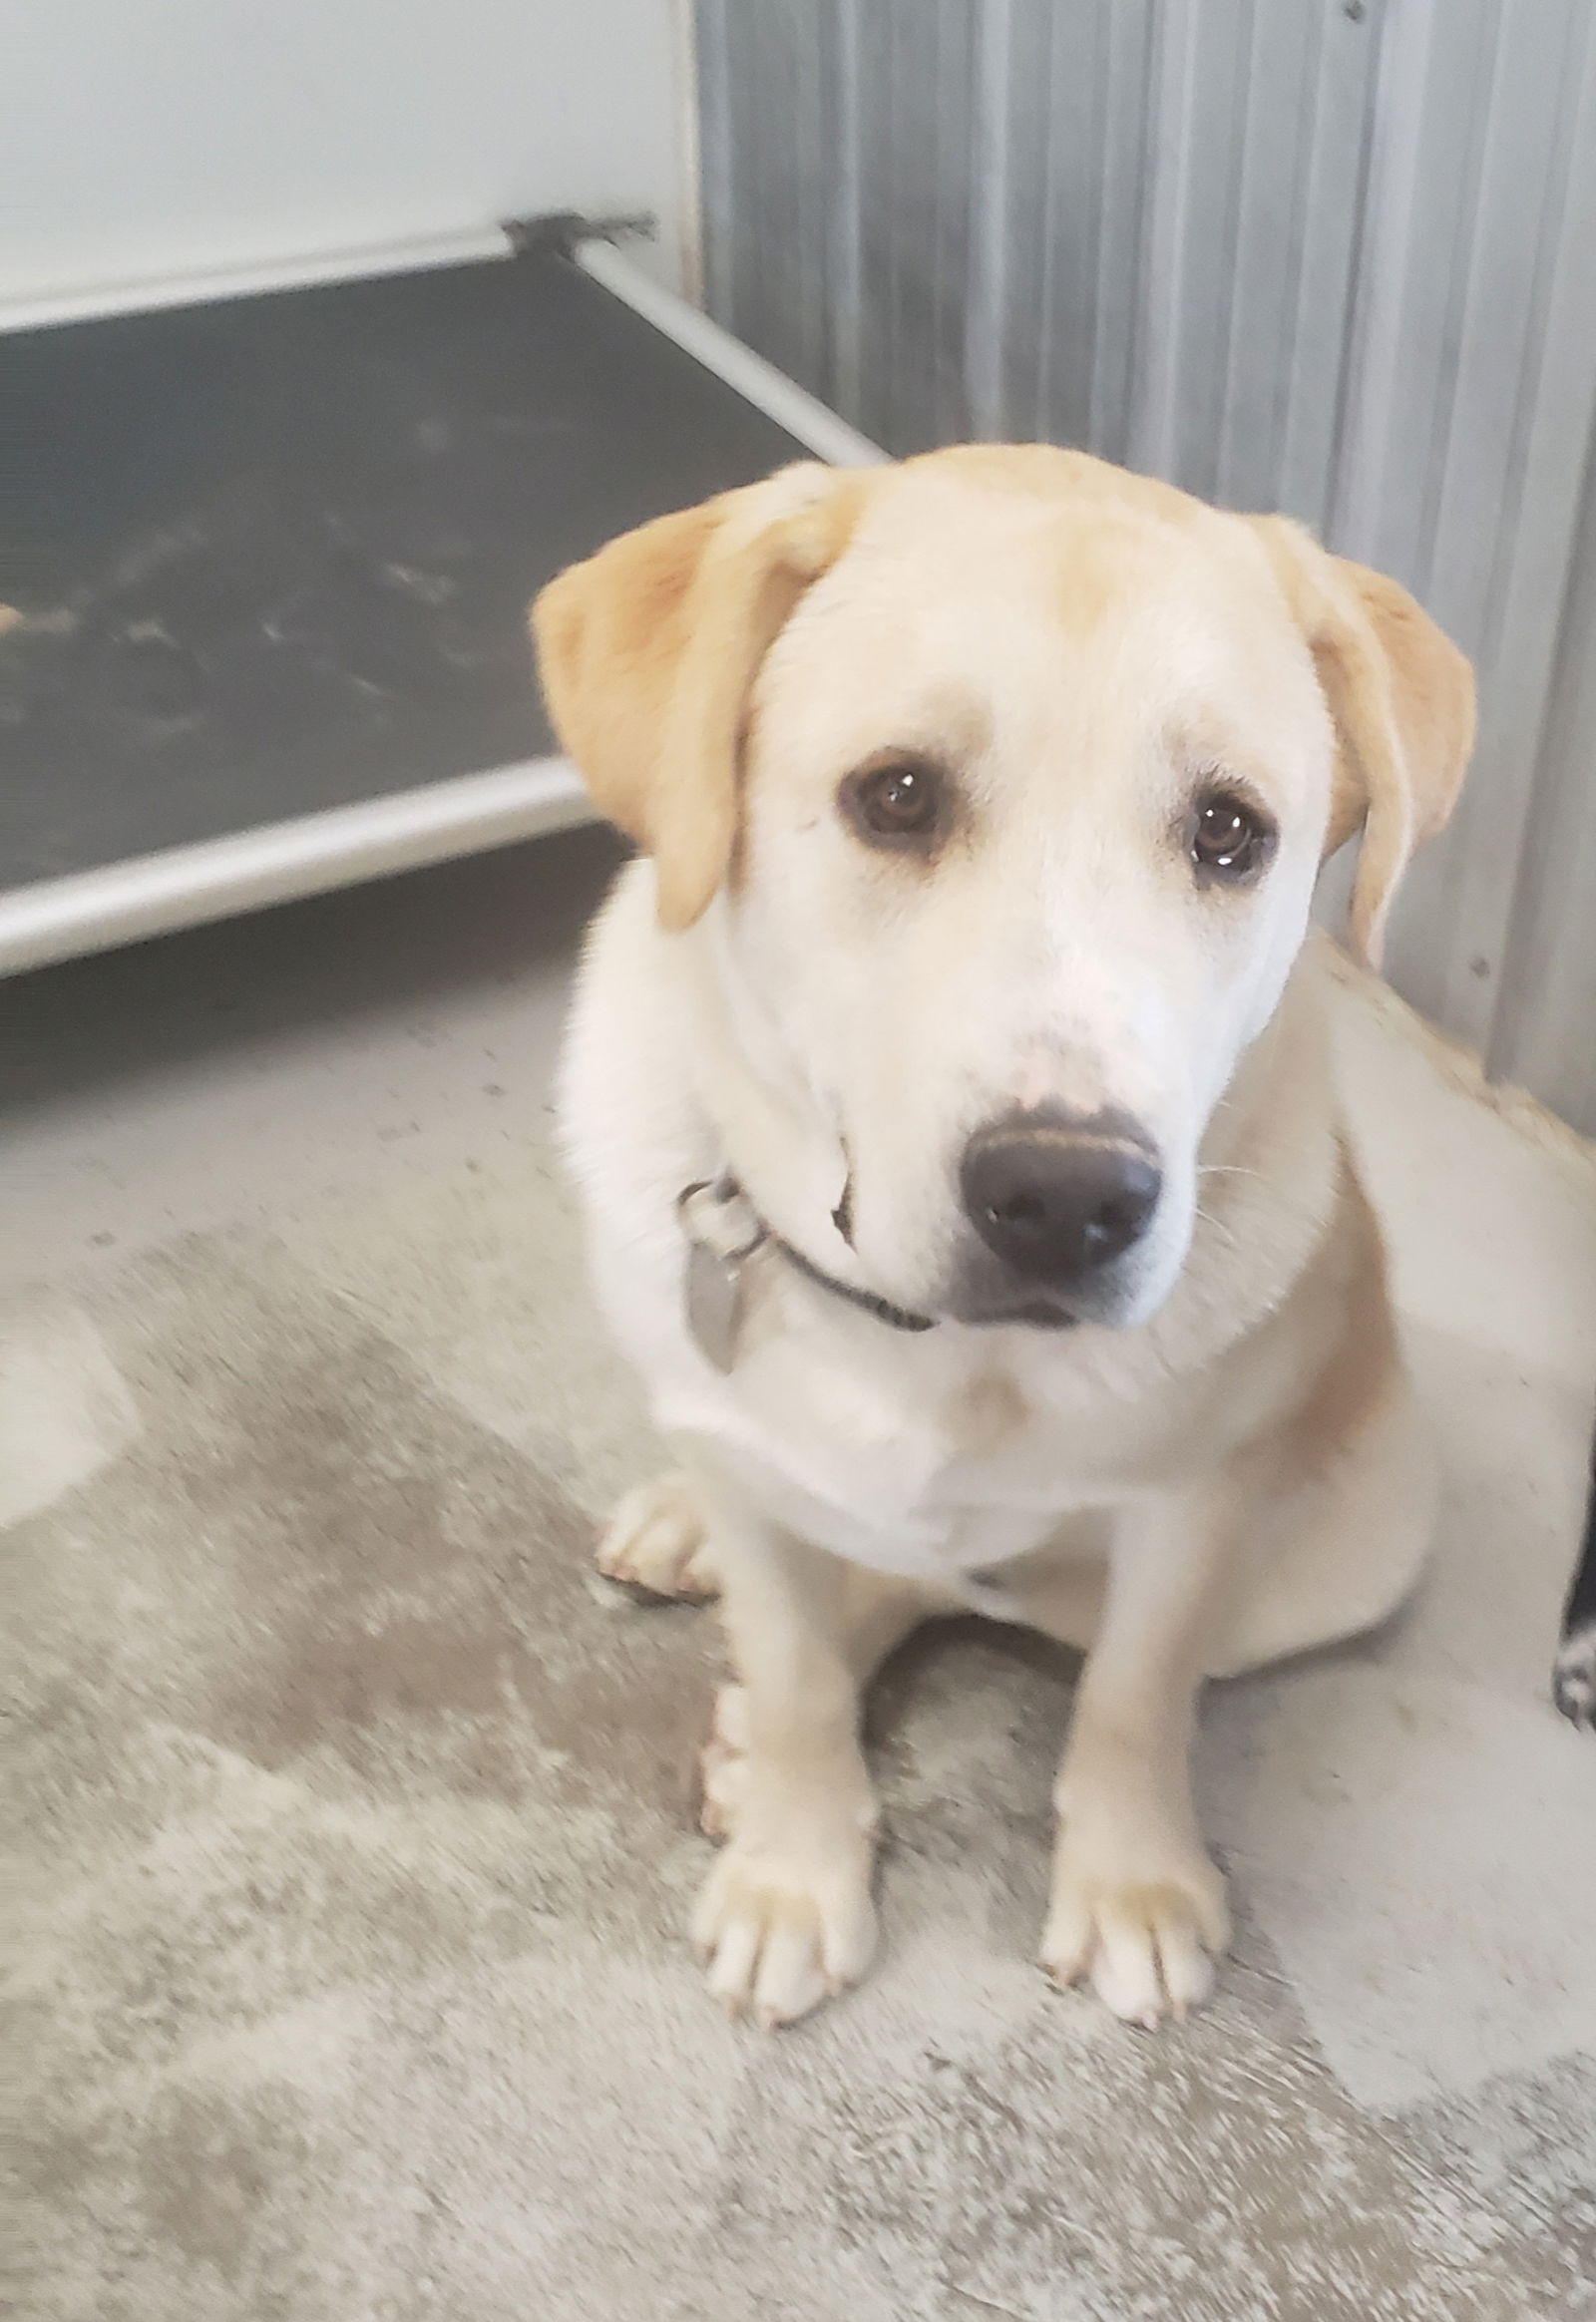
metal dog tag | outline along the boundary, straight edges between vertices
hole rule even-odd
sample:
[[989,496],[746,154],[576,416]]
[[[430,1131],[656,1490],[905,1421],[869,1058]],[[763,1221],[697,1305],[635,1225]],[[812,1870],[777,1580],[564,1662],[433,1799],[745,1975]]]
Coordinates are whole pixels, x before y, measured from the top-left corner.
[[735,1364],[746,1306],[745,1264],[766,1240],[766,1233],[733,1179],[724,1178],[687,1187],[678,1199],[678,1211],[688,1244],[685,1292],[686,1317],[690,1334],[707,1360],[725,1375]]
[[707,1247],[696,1243],[689,1248],[686,1275],[686,1317],[691,1336],[706,1359],[720,1372],[728,1375],[735,1363],[745,1305],[742,1259],[722,1257]]

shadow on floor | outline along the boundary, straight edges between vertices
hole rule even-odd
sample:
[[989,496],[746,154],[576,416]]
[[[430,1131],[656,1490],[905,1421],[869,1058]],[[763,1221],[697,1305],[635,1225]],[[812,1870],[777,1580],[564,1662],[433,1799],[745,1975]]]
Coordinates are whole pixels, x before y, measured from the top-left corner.
[[624,854],[619,842],[603,828],[591,827],[45,968],[0,984],[6,1054],[0,1109],[13,1115],[80,1089],[195,1061],[216,1049],[401,1009],[424,993],[511,982],[568,956]]

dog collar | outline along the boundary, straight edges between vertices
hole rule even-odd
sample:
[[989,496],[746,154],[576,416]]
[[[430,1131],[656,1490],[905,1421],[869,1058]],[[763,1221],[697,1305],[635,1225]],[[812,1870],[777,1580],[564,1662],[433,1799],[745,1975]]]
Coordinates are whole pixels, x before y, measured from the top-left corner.
[[763,1222],[735,1178],[724,1172],[719,1178],[691,1183],[677,1197],[677,1210],[688,1247],[686,1302],[689,1329],[702,1354],[719,1370],[729,1373],[735,1362],[746,1303],[745,1269],[763,1248],[772,1249],[807,1280],[861,1310],[887,1327],[907,1333],[923,1333],[935,1327],[935,1320],[898,1306],[878,1294],[835,1279]]

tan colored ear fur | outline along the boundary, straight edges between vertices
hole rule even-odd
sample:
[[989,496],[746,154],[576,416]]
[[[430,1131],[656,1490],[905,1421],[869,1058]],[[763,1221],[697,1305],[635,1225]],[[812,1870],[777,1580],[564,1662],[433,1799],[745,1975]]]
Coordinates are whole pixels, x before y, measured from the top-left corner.
[[601,813],[655,859],[660,922],[669,930],[685,929],[703,913],[731,864],[739,817],[739,762],[748,695],[760,664],[805,589],[839,556],[853,528],[865,483],[862,474],[806,463],[623,535],[547,585],[531,609],[544,691],[560,741],[583,773]]
[[1305,530],[1281,518],[1254,520],[1308,642],[1337,728],[1339,750],[1326,856],[1363,830],[1351,911],[1351,929],[1356,949],[1372,966],[1380,963],[1392,903],[1415,848],[1443,828],[1459,791],[1475,735],[1474,681],[1468,659],[1403,588],[1381,573],[1327,553]]

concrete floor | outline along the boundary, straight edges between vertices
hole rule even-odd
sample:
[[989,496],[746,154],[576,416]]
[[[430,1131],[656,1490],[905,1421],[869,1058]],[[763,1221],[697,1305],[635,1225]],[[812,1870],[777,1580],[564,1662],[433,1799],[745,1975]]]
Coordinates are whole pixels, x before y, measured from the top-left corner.
[[605,832],[586,830],[0,981],[0,1289],[188,1233],[245,1221],[272,1228],[350,1189],[497,1156],[547,1134],[550,1076],[575,945],[620,855]]

